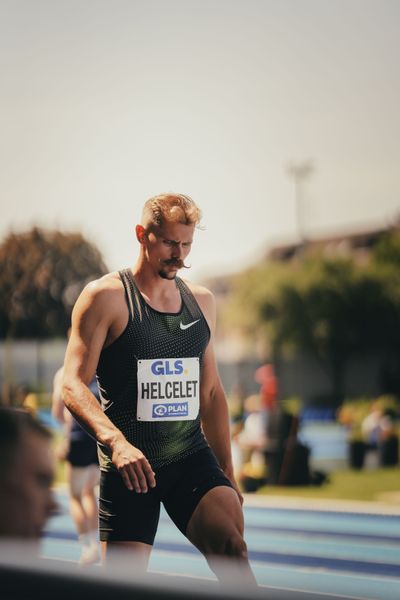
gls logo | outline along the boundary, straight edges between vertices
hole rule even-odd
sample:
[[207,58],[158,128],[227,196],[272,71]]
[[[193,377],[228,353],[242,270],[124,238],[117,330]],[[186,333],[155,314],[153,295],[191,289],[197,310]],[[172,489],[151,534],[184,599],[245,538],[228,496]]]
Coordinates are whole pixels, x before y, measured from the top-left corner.
[[151,370],[154,375],[179,375],[183,373],[183,360],[168,361],[170,360],[158,360],[151,364]]

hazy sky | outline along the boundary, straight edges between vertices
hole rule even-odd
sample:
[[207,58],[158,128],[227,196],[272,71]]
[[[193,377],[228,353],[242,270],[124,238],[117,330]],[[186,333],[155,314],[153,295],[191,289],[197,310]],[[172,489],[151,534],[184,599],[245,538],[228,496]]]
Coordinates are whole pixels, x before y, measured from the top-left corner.
[[35,224],[69,230],[79,229],[99,247],[110,269],[132,265],[138,251],[133,231],[145,199],[163,191],[178,191],[192,196],[203,209],[205,231],[198,231],[191,259],[194,267],[188,277],[199,281],[205,275],[239,270],[261,255],[271,244],[297,236],[294,183],[287,173],[287,164],[312,160],[315,168],[303,190],[304,231],[310,236],[388,223],[400,210],[400,1],[389,0],[0,0],[0,184],[2,208],[0,239],[12,228],[17,231]]

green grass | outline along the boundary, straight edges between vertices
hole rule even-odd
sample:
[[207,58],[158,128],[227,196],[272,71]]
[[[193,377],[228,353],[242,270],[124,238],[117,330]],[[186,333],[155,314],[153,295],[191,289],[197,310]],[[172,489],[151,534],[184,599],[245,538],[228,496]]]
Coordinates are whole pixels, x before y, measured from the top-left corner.
[[395,467],[391,468],[381,468],[366,470],[340,470],[329,473],[329,481],[321,486],[298,486],[292,487],[270,486],[264,486],[258,490],[257,494],[276,496],[300,497],[320,499],[338,499],[364,501],[384,501],[388,499],[384,494],[393,494],[392,502],[396,491],[398,494],[396,504],[400,505],[400,467]]

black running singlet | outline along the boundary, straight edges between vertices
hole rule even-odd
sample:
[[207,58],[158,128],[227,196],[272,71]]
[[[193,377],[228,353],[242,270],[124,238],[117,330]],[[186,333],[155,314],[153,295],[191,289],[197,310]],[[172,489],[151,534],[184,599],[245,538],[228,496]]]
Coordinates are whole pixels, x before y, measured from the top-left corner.
[[[162,313],[149,306],[141,295],[130,270],[126,269],[119,272],[125,291],[125,295],[129,311],[129,320],[126,328],[119,338],[101,352],[97,370],[97,376],[103,410],[128,441],[143,452],[153,468],[158,468],[184,458],[208,445],[201,429],[199,413],[200,381],[204,353],[210,338],[210,331],[206,320],[195,298],[185,283],[178,276],[175,281],[181,296],[181,310],[177,313]],[[103,471],[113,469],[109,449],[99,445],[100,466]]]

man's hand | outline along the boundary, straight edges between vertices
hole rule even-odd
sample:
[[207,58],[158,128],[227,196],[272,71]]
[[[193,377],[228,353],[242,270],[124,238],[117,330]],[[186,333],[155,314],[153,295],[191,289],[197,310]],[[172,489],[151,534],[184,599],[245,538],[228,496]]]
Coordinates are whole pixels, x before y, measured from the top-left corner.
[[148,487],[152,488],[156,486],[155,474],[152,469],[149,462],[140,450],[125,440],[117,443],[113,449],[112,456],[113,463],[118,470],[126,486],[130,490],[134,490],[138,493],[147,493]]

